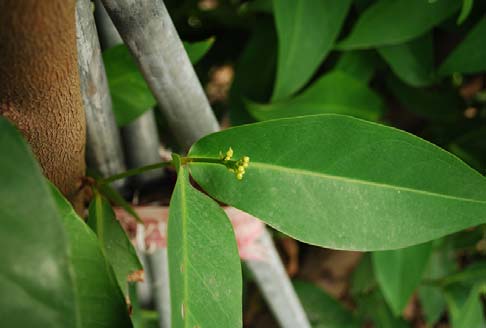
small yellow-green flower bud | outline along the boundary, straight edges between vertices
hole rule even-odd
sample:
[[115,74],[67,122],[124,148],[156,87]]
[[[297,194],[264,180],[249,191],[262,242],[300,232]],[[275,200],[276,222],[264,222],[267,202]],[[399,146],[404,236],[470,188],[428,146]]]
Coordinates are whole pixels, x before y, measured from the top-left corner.
[[243,163],[247,163],[248,164],[250,162],[250,158],[248,156],[244,156],[243,159]]
[[245,168],[242,166],[238,166],[237,171],[240,173],[245,173]]
[[231,147],[230,147],[226,153],[226,155],[225,160],[229,160],[231,159],[233,155],[233,151]]
[[248,168],[249,164],[250,163],[244,162],[242,165],[243,168]]
[[242,180],[243,178],[243,176],[244,174],[240,172],[241,173],[237,173],[236,176],[236,177],[238,180]]

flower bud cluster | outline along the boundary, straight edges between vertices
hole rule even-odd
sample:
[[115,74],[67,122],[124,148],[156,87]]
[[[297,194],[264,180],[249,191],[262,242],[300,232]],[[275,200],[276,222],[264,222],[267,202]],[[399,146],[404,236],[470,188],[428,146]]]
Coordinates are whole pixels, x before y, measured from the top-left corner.
[[223,163],[227,166],[228,170],[234,173],[235,173],[236,179],[241,180],[242,180],[245,173],[246,168],[248,168],[250,162],[250,158],[247,156],[243,156],[241,159],[237,160],[231,160],[233,155],[233,151],[231,146],[223,157]]

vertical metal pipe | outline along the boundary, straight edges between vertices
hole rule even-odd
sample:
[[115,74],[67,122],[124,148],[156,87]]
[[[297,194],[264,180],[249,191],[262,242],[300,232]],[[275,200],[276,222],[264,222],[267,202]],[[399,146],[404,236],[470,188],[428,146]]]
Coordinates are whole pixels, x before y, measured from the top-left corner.
[[[137,284],[137,294],[141,304],[148,304],[153,299],[159,316],[160,328],[170,328],[170,297],[168,273],[167,251],[165,250],[158,250],[154,253],[138,253],[146,271],[145,278],[145,282]],[[160,161],[159,149],[160,144],[153,110],[150,109],[141,116],[121,129],[128,167],[133,168],[140,167]],[[96,0],[95,3],[96,8],[95,12],[96,22],[99,28],[100,39],[102,46],[106,49],[122,43],[123,42],[100,0]],[[141,186],[162,177],[162,171],[150,171],[134,178],[134,182],[135,186]],[[144,230],[142,225],[138,230]]]
[[[114,119],[109,91],[94,19],[92,11],[91,2],[87,0],[77,0],[76,14],[78,57],[78,64],[81,84],[81,88],[87,123],[87,158],[88,166],[97,171],[104,177],[116,174],[126,170],[121,145],[119,132]],[[114,185],[118,187],[123,186],[123,181],[119,181]]]
[[264,259],[258,260],[246,260],[245,263],[255,277],[256,282],[260,289],[268,305],[282,328],[310,328],[309,322],[300,302],[284,268],[271,236],[266,228],[257,241],[257,243],[265,250]]
[[[160,108],[180,146],[186,150],[196,141],[205,135],[219,130],[219,126],[187,55],[180,40],[163,1],[111,0],[102,0],[111,18],[138,64],[152,92],[159,103]],[[310,328],[309,322],[286,274],[272,240],[267,232],[261,241],[271,259],[267,261],[254,261],[249,263],[249,267],[267,300],[282,327],[289,327]],[[267,272],[273,272],[272,276]]]
[[203,136],[219,129],[218,123],[215,117],[181,41],[163,2],[159,0],[146,1],[132,0],[103,0],[104,5],[125,43],[129,48],[142,72],[167,121],[172,133],[181,147],[187,151],[194,142]]

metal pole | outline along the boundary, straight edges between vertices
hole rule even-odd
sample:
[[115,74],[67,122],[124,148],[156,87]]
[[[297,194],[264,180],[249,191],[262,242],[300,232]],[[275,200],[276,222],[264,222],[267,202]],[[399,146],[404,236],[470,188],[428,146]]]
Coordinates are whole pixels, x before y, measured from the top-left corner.
[[[78,0],[76,10],[78,58],[78,63],[83,101],[87,123],[87,161],[90,168],[94,169],[105,177],[125,171],[125,167],[119,132],[114,119],[110,94],[109,93],[106,75],[103,62],[90,0]],[[123,180],[115,183],[115,187],[122,187]]]
[[[103,0],[106,9],[115,25],[138,64],[153,94],[160,104],[160,108],[181,147],[187,150],[194,142],[205,135],[219,130],[219,126],[192,66],[189,60],[165,6],[162,1],[112,0]],[[288,278],[283,267],[271,238],[267,234],[267,238],[263,237],[262,244],[266,249],[271,260],[265,261],[253,261],[249,263],[249,267],[282,327],[288,327],[311,328],[308,320]],[[268,271],[275,274],[269,279]]]
[[134,0],[103,0],[104,5],[121,36],[133,55],[153,94],[157,100],[160,108],[167,121],[172,133],[181,147],[187,151],[192,144],[201,137],[212,132],[217,131],[219,127],[191,63],[163,2],[159,0],[144,1]]
[[[147,304],[153,299],[160,318],[159,320],[161,328],[170,328],[170,297],[168,273],[167,251],[164,249],[152,253],[140,252],[138,253],[146,269],[146,280],[142,283],[137,283],[137,294],[140,299],[140,303]],[[127,162],[129,168],[134,168],[160,162],[160,157],[159,152],[160,144],[153,110],[151,108],[141,116],[121,129],[125,152],[126,152]],[[96,0],[95,5],[95,12],[96,22],[99,28],[100,41],[105,49],[115,46],[123,42],[100,0]],[[140,187],[151,182],[155,181],[163,176],[163,170],[147,172],[132,179],[135,187]]]

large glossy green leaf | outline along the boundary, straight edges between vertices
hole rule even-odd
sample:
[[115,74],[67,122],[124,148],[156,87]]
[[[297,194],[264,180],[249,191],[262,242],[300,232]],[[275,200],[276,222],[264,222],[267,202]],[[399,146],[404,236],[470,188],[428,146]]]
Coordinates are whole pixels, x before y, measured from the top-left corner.
[[486,34],[486,15],[476,24],[466,37],[453,51],[446,59],[440,67],[439,74],[446,75],[457,72],[464,73],[474,73],[486,71],[486,61],[483,59],[486,58],[486,47],[484,47],[484,37]]
[[[118,126],[122,126],[129,123],[157,104],[152,94],[126,46],[122,44],[104,51],[103,56],[109,86],[113,104],[113,109]],[[195,43],[183,43],[193,64],[202,58],[212,45],[214,39],[210,39]]]
[[42,175],[41,170],[29,148],[19,133],[7,120],[0,116],[0,197],[0,263],[0,311],[1,325],[7,327],[41,327],[64,328],[78,327],[79,317],[77,308],[75,284],[69,257],[67,237],[55,204],[51,197],[49,188]]
[[377,120],[385,108],[379,96],[367,86],[366,82],[363,82],[341,71],[337,70],[323,76],[306,90],[301,94],[291,99],[269,104],[260,104],[248,101],[247,106],[248,111],[259,121],[281,118],[329,113],[336,113],[349,115],[370,120]]
[[302,281],[295,281],[293,283],[295,290],[301,301],[310,322],[313,328],[357,328],[361,326],[351,312],[343,307],[338,301],[313,284]]
[[305,242],[336,249],[373,250],[395,249],[425,242],[486,221],[486,179],[454,156],[434,145],[403,131],[354,118],[338,115],[318,115],[271,121],[232,128],[202,138],[191,149],[190,156],[219,158],[219,152],[233,147],[235,159],[245,155],[252,159],[243,181],[236,180],[222,164],[190,163],[191,173],[204,190],[217,199],[247,212],[265,221],[276,229]]
[[53,186],[51,190],[70,242],[70,252],[74,273],[75,283],[77,287],[80,321],[79,328],[128,328],[132,326],[124,296],[117,282],[112,268],[105,257],[95,234],[77,214],[63,196]]
[[379,0],[363,12],[354,26],[351,32],[343,41],[338,44],[338,49],[346,49],[369,48],[388,45],[397,45],[411,40],[427,32],[457,11],[460,6],[460,2],[456,0],[439,0],[435,1],[423,0]]
[[131,242],[117,219],[109,202],[98,193],[96,193],[94,198],[90,205],[89,210],[88,224],[98,237],[100,244],[102,250],[112,267],[119,285],[124,295],[128,296],[128,276],[137,272],[143,270],[134,248]]
[[432,35],[428,33],[422,37],[416,39],[409,42],[397,45],[381,47],[377,49],[380,54],[389,65],[395,74],[406,83],[416,87],[420,87],[432,84],[435,80]]
[[423,274],[428,262],[432,249],[431,242],[402,249],[379,252],[374,252],[372,256],[374,271],[383,294],[395,315],[400,315],[421,280]]
[[171,318],[173,328],[188,327],[214,327],[229,328],[242,326],[242,286],[240,262],[233,230],[228,218],[218,204],[192,187],[190,183],[186,168],[180,166],[176,186],[170,204],[170,213],[168,227],[168,248],[172,313]]
[[319,1],[297,0],[274,0],[274,9],[279,45],[277,72],[277,77],[272,99],[279,100],[286,98],[301,88],[310,78],[330,51],[339,32],[351,3],[351,0],[335,0]]

